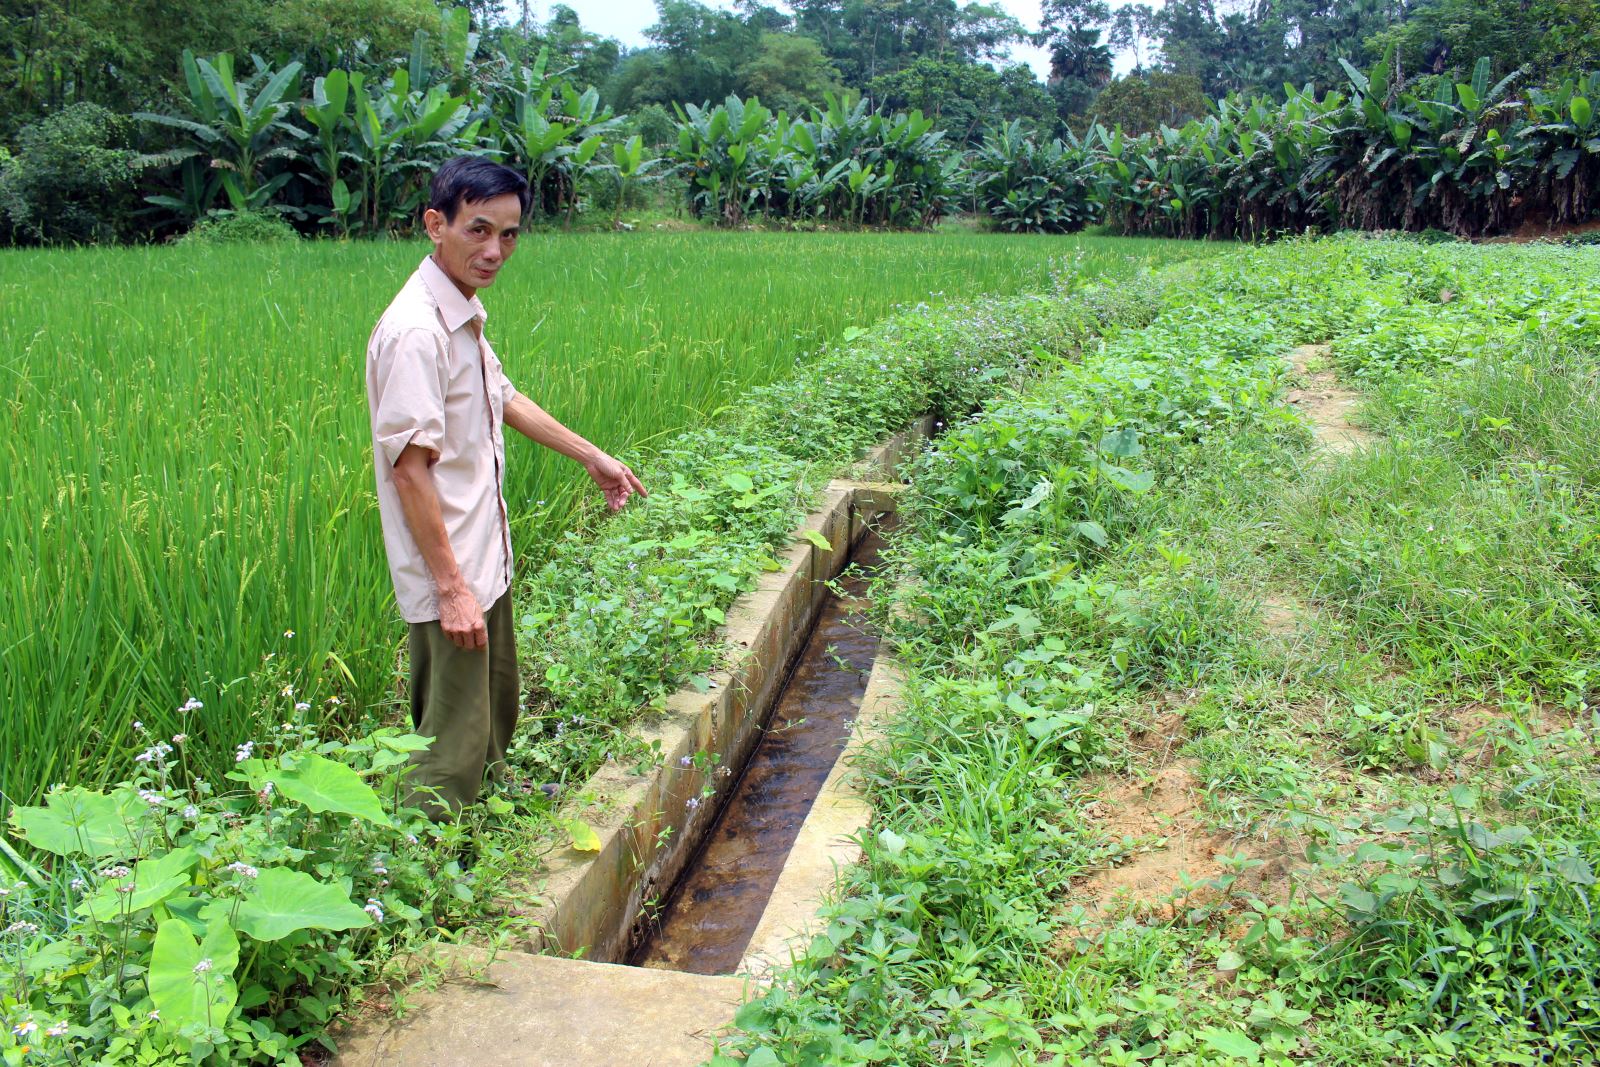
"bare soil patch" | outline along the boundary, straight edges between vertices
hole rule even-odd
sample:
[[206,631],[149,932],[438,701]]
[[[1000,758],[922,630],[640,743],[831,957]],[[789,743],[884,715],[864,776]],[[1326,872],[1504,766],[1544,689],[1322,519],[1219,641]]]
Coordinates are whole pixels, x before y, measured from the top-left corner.
[[1084,907],[1091,919],[1125,907],[1142,914],[1168,919],[1176,916],[1191,894],[1183,887],[1217,877],[1224,870],[1217,857],[1234,853],[1231,839],[1208,828],[1201,819],[1201,788],[1194,761],[1182,760],[1160,768],[1148,782],[1117,780],[1103,783],[1099,797],[1086,811],[1098,827],[1111,841],[1132,840],[1148,843],[1148,850],[1136,853],[1124,863],[1095,873],[1076,886],[1069,903]]
[[1312,360],[1326,357],[1330,347],[1325,344],[1299,346],[1291,355],[1290,362],[1299,377],[1306,383],[1304,387],[1290,390],[1286,396],[1286,401],[1300,411],[1312,428],[1318,450],[1336,454],[1347,453],[1374,443],[1377,436],[1352,424],[1348,415],[1360,400],[1359,393],[1342,387],[1332,370],[1320,368],[1314,371],[1309,367]]

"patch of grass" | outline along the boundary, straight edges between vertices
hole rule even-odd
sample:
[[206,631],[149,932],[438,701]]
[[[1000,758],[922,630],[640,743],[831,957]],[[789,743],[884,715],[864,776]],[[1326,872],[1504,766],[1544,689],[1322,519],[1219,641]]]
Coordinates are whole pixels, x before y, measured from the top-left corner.
[[[1071,742],[1044,770],[1037,817],[1062,830],[1091,866],[1119,859],[1073,785],[1086,772],[1145,780],[1176,759],[1199,775],[1202,833],[1223,835],[1235,853],[1175,911],[1138,900],[1102,929],[1080,930],[1054,877],[1036,889],[1006,881],[1018,927],[979,927],[966,900],[881,920],[815,947],[777,990],[746,1011],[739,1048],[770,1061],[1110,1064],[1588,1062],[1600,1047],[1592,1010],[1600,953],[1591,900],[1600,843],[1594,834],[1593,670],[1600,659],[1600,611],[1593,602],[1591,436],[1570,432],[1600,417],[1593,381],[1600,303],[1570,279],[1582,253],[1344,239],[1247,252],[1170,287],[1162,311],[952,433],[921,465],[893,556],[898,584],[879,587],[898,657],[913,668],[909,705],[875,764],[877,819],[854,883],[863,898],[894,899],[908,884],[882,855],[913,821],[939,862],[917,870],[919,900],[1001,846],[990,825],[935,801],[955,784],[979,796],[1001,772],[985,753],[1057,731]],[[1348,456],[1318,455],[1272,404],[1290,345],[1331,340],[1340,373],[1362,385],[1382,442]],[[905,1001],[937,1002],[956,960],[997,1006],[981,1019],[914,1016]],[[1059,951],[1020,959],[1007,945],[1046,913]],[[916,991],[885,1000],[853,995],[870,972],[873,983]],[[900,953],[863,963],[858,936]],[[1177,742],[1145,748],[1139,733],[1157,724]],[[953,708],[990,710],[951,727]],[[1267,627],[1267,602],[1294,606]],[[1134,426],[1138,449],[1116,434]]]

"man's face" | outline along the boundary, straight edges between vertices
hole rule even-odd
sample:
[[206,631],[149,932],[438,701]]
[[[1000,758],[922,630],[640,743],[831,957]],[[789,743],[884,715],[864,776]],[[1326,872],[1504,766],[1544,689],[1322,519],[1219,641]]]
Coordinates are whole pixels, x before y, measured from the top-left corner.
[[500,269],[515,251],[521,219],[520,199],[512,192],[487,200],[461,203],[453,220],[447,220],[442,212],[430,208],[424,215],[424,225],[435,247],[434,260],[466,296],[491,285]]

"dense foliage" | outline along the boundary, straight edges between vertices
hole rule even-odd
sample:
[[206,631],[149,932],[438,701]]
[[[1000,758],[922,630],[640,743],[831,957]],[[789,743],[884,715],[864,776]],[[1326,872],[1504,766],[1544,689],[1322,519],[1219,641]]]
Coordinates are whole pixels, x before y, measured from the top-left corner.
[[[1596,466],[1582,432],[1600,419],[1594,388],[1600,302],[1567,280],[1593,269],[1591,251],[1347,239],[1279,244],[1074,301],[1097,316],[1102,337],[953,428],[918,463],[875,598],[906,678],[902,707],[862,766],[875,809],[865,855],[784,978],[739,1012],[741,1063],[1206,1064],[1587,1062],[1600,1042],[1590,1005],[1597,991],[1594,671],[1600,628],[1592,593]],[[1365,389],[1389,438],[1344,456],[1309,453],[1310,437],[1281,399],[1293,345],[1332,339],[1332,364]],[[1166,851],[1166,862],[1120,882],[1107,873]],[[1266,621],[1285,602],[1297,608],[1292,624]]]
[[951,209],[959,158],[944,142],[944,134],[919,112],[892,114],[868,111],[865,100],[842,100],[829,93],[824,107],[812,109],[810,119],[772,113],[757,100],[743,101],[734,96],[715,108],[688,107],[679,124],[677,144],[668,147],[667,157],[682,167],[694,212],[731,226],[749,217],[842,221],[855,224],[914,228],[932,225]]

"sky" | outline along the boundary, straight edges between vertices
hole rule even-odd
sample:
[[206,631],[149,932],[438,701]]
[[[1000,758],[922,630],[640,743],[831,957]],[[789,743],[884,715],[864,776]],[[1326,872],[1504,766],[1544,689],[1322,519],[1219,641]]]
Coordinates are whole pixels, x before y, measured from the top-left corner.
[[[648,44],[642,31],[656,20],[654,0],[563,0],[577,12],[584,27],[591,31],[616,38],[629,47],[640,47]],[[1019,19],[1027,30],[1033,31],[1039,28],[1039,0],[999,0],[999,4]],[[1022,45],[1013,47],[1012,58],[1028,63],[1042,80],[1049,75],[1049,62],[1046,50],[1030,45]],[[540,2],[532,5],[536,18],[542,20],[548,17],[550,2]],[[1118,56],[1116,66],[1119,75],[1132,66],[1131,57]],[[731,0],[706,0],[711,6],[732,9]]]

